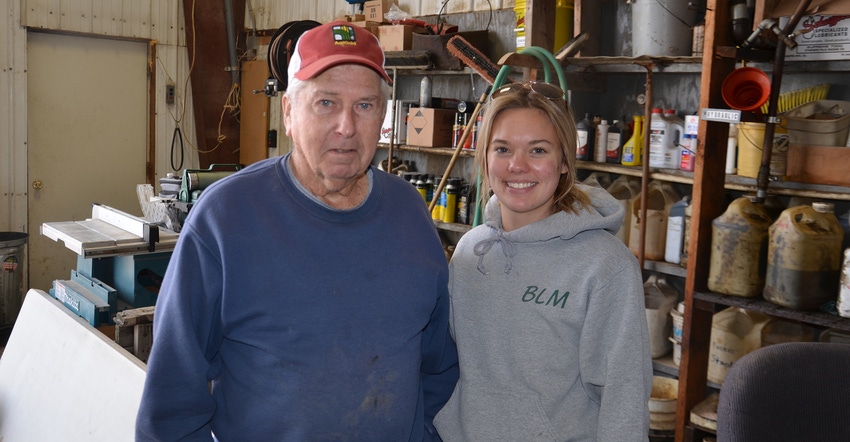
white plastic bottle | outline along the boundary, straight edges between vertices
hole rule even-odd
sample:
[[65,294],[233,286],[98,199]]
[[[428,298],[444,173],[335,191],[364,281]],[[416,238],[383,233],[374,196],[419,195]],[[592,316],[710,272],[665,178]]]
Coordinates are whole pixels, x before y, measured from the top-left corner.
[[605,163],[607,152],[609,125],[607,120],[601,120],[600,124],[596,127],[594,155],[594,161],[600,163]]
[[685,210],[689,203],[689,197],[685,196],[671,206],[670,213],[667,221],[667,225],[664,261],[675,264],[680,264],[683,250],[684,238],[685,233],[684,226]]
[[649,166],[657,168],[668,168],[668,164],[664,161],[665,145],[667,141],[668,123],[663,117],[663,112],[661,108],[653,108],[648,124],[649,136]]

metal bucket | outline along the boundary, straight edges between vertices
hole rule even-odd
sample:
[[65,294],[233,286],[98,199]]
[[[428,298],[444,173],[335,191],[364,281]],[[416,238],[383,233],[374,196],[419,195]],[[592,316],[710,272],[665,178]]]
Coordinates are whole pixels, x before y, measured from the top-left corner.
[[0,327],[13,325],[21,308],[23,299],[23,282],[22,278],[23,268],[25,261],[24,248],[29,234],[18,232],[0,232]]
[[693,27],[697,20],[697,14],[695,10],[690,10],[689,0],[631,0],[632,34],[632,56],[650,55],[655,56],[690,56],[692,51]]

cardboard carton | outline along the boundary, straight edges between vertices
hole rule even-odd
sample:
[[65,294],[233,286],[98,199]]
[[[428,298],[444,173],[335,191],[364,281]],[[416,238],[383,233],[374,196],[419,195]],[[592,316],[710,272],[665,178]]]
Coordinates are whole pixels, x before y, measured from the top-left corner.
[[384,22],[384,14],[389,11],[393,3],[393,0],[369,0],[364,3],[363,10],[366,21]]
[[379,39],[381,46],[384,51],[396,51],[411,50],[412,36],[414,33],[414,27],[409,25],[383,25],[378,28],[379,34]]
[[804,183],[844,186],[850,186],[850,147],[800,145],[791,143],[788,150],[785,180]]
[[427,147],[451,147],[452,141],[452,130],[456,111],[451,109],[421,108],[411,108],[408,117],[408,124],[407,145]]

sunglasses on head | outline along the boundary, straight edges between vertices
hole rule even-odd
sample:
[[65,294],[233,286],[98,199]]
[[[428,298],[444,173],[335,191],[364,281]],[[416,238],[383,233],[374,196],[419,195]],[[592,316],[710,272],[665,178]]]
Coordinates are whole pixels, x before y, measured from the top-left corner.
[[523,83],[513,83],[502,86],[497,89],[491,94],[491,98],[497,98],[500,96],[506,95],[522,91],[527,89],[544,97],[550,100],[564,101],[564,92],[561,88],[551,84],[543,82],[530,81]]

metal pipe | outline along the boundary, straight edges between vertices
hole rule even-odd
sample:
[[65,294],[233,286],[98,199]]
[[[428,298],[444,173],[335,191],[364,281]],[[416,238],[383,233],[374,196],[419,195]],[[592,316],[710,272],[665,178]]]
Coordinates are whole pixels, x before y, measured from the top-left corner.
[[[756,203],[763,204],[767,196],[767,189],[769,184],[770,166],[775,129],[775,125],[778,120],[777,115],[778,100],[784,68],[784,61],[786,49],[786,39],[779,37],[775,51],[770,96],[768,106],[768,114],[765,120],[765,129],[764,133],[762,157],[757,179]],[[788,36],[792,33],[811,1],[812,0],[801,0],[782,32],[783,36]]]
[[225,19],[228,43],[229,61],[229,70],[231,74],[232,83],[237,83],[239,79],[238,80],[239,69],[237,65],[236,44],[234,25],[233,20],[234,21],[232,0],[224,0]]

